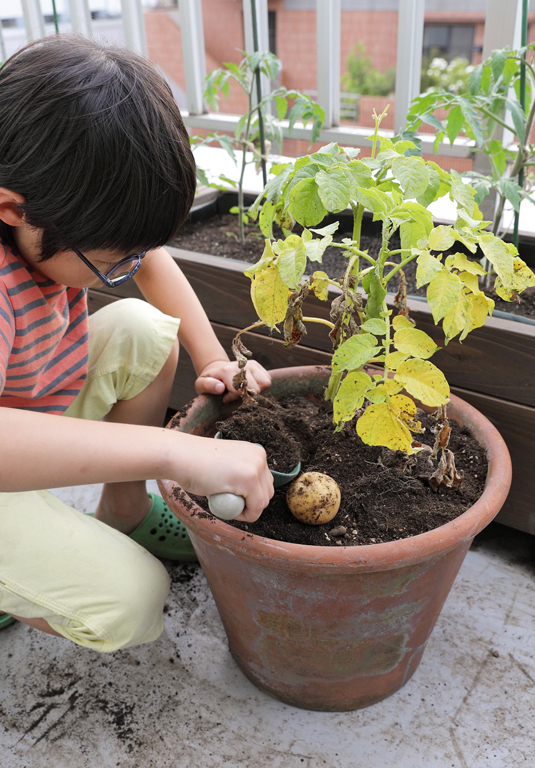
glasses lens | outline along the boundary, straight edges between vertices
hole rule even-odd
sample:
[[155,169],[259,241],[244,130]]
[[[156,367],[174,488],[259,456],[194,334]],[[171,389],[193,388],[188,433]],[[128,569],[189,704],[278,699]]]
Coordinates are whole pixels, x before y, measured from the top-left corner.
[[132,275],[137,271],[140,265],[141,261],[137,255],[120,262],[107,273],[106,276],[111,282],[116,282]]

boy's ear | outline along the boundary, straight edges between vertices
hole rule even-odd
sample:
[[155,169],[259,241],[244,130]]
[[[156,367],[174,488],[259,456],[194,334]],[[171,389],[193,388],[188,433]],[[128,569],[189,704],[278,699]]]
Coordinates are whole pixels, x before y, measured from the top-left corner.
[[0,220],[9,226],[17,227],[25,224],[23,211],[19,207],[26,202],[23,195],[7,188],[0,187]]

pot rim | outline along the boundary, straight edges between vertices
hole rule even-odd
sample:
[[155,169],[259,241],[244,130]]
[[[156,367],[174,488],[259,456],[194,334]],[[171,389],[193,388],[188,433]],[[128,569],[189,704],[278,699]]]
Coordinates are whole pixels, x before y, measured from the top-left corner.
[[[312,563],[330,570],[334,567],[347,571],[362,570],[371,571],[408,566],[441,555],[465,542],[469,543],[498,513],[508,494],[512,477],[511,459],[505,442],[496,428],[485,416],[467,402],[452,394],[448,408],[448,416],[461,424],[469,427],[472,434],[487,451],[488,471],[484,491],[480,498],[460,516],[442,526],[412,537],[385,543],[334,547],[297,544],[265,538],[234,527],[212,516],[196,504],[178,484],[168,480],[158,480],[160,489],[169,506],[194,535],[241,556],[277,560],[286,564],[290,561],[296,565]],[[301,379],[308,377],[311,372],[328,371],[328,366],[297,366],[269,371],[273,380],[291,377]],[[181,414],[180,423],[186,419],[190,409],[215,395],[201,395],[189,403]],[[179,429],[176,424],[171,427],[171,422],[167,428]],[[184,500],[189,508],[184,507]]]

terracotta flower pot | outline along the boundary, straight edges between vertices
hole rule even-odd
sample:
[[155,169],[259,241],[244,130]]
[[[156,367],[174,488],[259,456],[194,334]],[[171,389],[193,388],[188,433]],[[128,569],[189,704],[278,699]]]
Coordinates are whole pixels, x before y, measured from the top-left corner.
[[[511,463],[505,443],[495,428],[481,413],[453,395],[448,416],[469,428],[473,436],[487,449],[489,470],[484,493],[476,503],[461,516],[438,529],[399,541],[364,546],[320,547],[290,544],[248,534],[205,513],[174,483],[162,480],[160,487],[172,510],[188,529],[227,632],[231,653],[244,674],[257,686],[284,702],[306,709],[340,711],[368,706],[395,692],[409,680],[420,662],[426,643],[474,536],[496,516],[507,495],[511,480]],[[314,366],[272,371],[274,395],[303,394],[321,396],[328,377],[328,369]],[[218,397],[202,396],[193,401],[172,427],[189,433],[213,435],[215,420],[227,417],[229,410]]]

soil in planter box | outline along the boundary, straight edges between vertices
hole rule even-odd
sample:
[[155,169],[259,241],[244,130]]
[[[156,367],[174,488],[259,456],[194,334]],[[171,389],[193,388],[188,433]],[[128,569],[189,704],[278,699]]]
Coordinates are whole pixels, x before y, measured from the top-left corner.
[[[408,458],[405,453],[364,445],[356,433],[355,422],[349,423],[338,433],[333,432],[331,403],[295,397],[268,402],[262,397],[253,415],[254,406],[241,406],[230,419],[216,425],[229,436],[262,443],[270,457],[269,435],[287,430],[285,441],[297,443],[303,471],[316,471],[326,473],[335,479],[341,490],[341,507],[336,517],[329,524],[317,526],[305,525],[294,518],[286,504],[286,486],[277,489],[268,507],[254,524],[234,522],[228,523],[246,532],[285,542],[323,546],[359,545],[403,539],[438,527],[459,516],[475,502],[483,492],[487,470],[486,453],[466,430],[450,422],[452,429],[450,447],[455,454],[457,469],[465,475],[459,489],[440,488],[436,493],[430,486],[428,480],[438,463],[429,461],[429,451]],[[436,419],[421,412],[419,418],[426,430],[418,439],[425,445],[434,446]],[[192,497],[203,509],[208,510],[206,497]],[[265,427],[264,435],[258,432],[262,423]],[[288,463],[295,463],[293,455]]]
[[[246,227],[246,243],[240,244],[238,237],[238,220],[235,214],[223,214],[198,222],[187,222],[171,245],[181,248],[244,261],[255,264],[260,258],[264,249],[265,239],[256,226],[250,225]],[[495,309],[535,319],[535,288],[528,288],[521,294],[519,303],[504,301],[491,290],[486,294],[495,301]],[[343,275],[348,261],[337,248],[328,248],[324,254],[321,269],[334,278]],[[364,225],[360,247],[374,257],[378,256],[381,246],[380,229]],[[416,263],[411,261],[404,269],[407,285],[407,294],[425,297],[426,287],[416,288]],[[482,259],[483,253],[471,254],[458,242],[454,248],[444,254],[464,252],[471,258]],[[339,242],[352,234],[341,225],[334,239]],[[393,250],[400,248],[399,236],[395,234],[391,239],[389,247]],[[307,275],[320,268],[316,262],[307,266]],[[389,285],[389,291],[396,293],[397,283],[394,279]],[[302,227],[297,225],[293,231],[298,234],[302,233]],[[282,233],[275,232],[275,237],[283,237]],[[521,245],[518,251],[523,258]],[[399,262],[399,255],[392,260]]]

